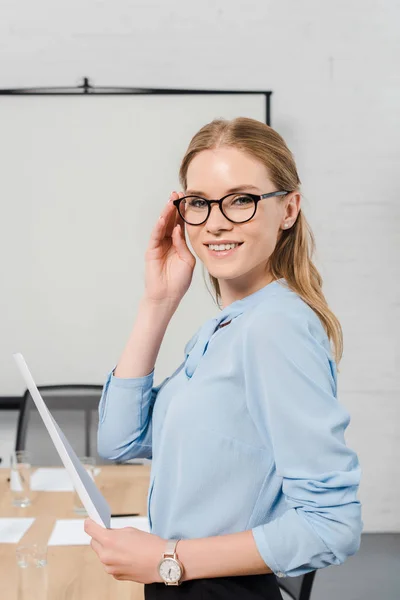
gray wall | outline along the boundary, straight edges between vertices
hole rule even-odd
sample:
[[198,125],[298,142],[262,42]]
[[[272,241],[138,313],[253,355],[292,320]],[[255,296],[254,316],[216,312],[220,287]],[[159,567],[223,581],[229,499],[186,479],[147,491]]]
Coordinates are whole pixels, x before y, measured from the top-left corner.
[[[82,3],[75,0],[61,3],[3,0],[0,10],[0,87],[77,84],[84,75],[90,76],[96,84],[165,87],[273,89],[272,124],[282,134],[295,153],[305,196],[303,206],[317,238],[317,263],[325,280],[325,294],[344,327],[345,349],[339,382],[340,398],[352,415],[346,441],[358,452],[363,471],[360,496],[366,531],[400,531],[399,492],[399,421],[399,336],[400,290],[398,264],[400,245],[400,222],[397,171],[400,154],[400,77],[398,68],[400,7],[398,0],[361,0],[329,2],[307,1],[205,1],[194,4],[182,0],[130,2],[97,1]],[[174,341],[168,335],[159,358],[166,357]],[[134,313],[135,305],[126,317],[127,333]],[[104,323],[104,344],[113,323]]]

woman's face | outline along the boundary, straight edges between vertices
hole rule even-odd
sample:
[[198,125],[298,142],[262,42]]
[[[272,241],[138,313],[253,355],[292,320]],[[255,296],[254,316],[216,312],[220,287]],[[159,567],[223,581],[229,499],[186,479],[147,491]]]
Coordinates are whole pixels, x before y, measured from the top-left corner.
[[[209,218],[204,224],[197,226],[186,224],[187,231],[193,250],[211,275],[219,280],[223,305],[247,295],[269,283],[272,279],[267,268],[267,262],[275,247],[279,236],[285,223],[294,224],[300,205],[300,194],[294,193],[283,198],[275,197],[259,200],[256,213],[250,221],[240,224],[233,223],[224,217],[217,204],[213,204]],[[240,191],[261,194],[278,190],[271,181],[264,165],[241,150],[228,147],[221,147],[217,149],[201,151],[190,163],[187,173],[187,194],[195,193],[207,199],[218,199],[229,193],[231,189],[240,186]],[[220,243],[224,240],[243,243],[226,257],[216,256],[210,251],[206,243]]]

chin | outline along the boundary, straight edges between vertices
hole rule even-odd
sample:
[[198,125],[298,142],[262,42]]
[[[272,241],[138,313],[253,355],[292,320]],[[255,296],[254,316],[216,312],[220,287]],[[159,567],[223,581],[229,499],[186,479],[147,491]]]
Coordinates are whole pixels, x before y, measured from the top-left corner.
[[242,276],[246,274],[247,270],[244,273],[243,271],[233,267],[229,268],[225,267],[224,269],[222,266],[218,269],[215,268],[209,269],[206,267],[209,275],[217,279],[222,280],[228,280],[237,278]]

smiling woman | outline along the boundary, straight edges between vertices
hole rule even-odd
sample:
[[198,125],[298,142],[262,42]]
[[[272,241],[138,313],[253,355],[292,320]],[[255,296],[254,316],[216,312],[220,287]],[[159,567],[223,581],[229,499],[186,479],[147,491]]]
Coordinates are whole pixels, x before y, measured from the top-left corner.
[[[249,291],[258,288],[260,284],[283,277],[289,285],[318,315],[333,345],[336,363],[340,362],[343,350],[342,333],[340,323],[330,309],[322,291],[322,279],[311,259],[315,248],[314,237],[301,208],[300,180],[293,156],[282,137],[270,127],[256,120],[247,118],[238,118],[230,121],[217,119],[201,128],[192,139],[182,160],[179,176],[186,195],[198,195],[207,199],[237,192],[252,192],[267,197],[262,203],[255,202],[255,212],[247,223],[234,224],[222,216],[215,206],[208,208],[209,218],[199,227],[187,223],[187,232],[194,250],[208,272],[217,303],[223,306],[239,297],[244,287]],[[246,242],[240,253],[227,253],[225,257],[235,259],[234,269],[231,262],[217,261],[217,253],[203,250],[202,243],[209,244],[228,243],[232,240]]]
[[[301,209],[300,182],[292,155],[281,137],[267,125],[246,117],[230,121],[216,120],[204,126],[192,139],[179,169],[183,192],[173,193],[154,229],[146,253],[145,291],[132,333],[115,369],[109,372],[100,401],[99,453],[106,458],[120,461],[144,457],[152,459],[147,508],[151,534],[141,535],[136,531],[104,533],[87,524],[94,539],[93,547],[111,575],[145,583],[145,599],[185,597],[248,600],[281,598],[277,578],[301,576],[333,564],[341,564],[359,548],[363,523],[357,493],[361,476],[357,455],[345,443],[344,432],[351,418],[337,398],[337,366],[341,353],[341,328],[323,296],[321,278],[312,261],[313,238]],[[154,386],[154,366],[167,326],[191,283],[196,260],[185,241],[188,234],[194,252],[208,272],[222,311],[201,325],[185,345],[183,362],[159,386]]]

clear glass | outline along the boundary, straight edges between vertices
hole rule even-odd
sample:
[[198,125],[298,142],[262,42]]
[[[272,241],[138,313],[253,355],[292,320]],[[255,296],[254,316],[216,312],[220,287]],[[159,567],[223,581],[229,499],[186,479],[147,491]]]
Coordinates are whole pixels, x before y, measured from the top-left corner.
[[[232,221],[237,223],[244,222],[252,218],[256,209],[256,203],[251,196],[244,194],[232,194],[224,198],[222,205],[222,211],[225,216]],[[208,213],[208,205],[205,200],[197,196],[187,196],[181,199],[179,209],[183,218],[188,224],[197,225],[202,223],[206,220]]]
[[[95,478],[95,473],[96,461],[94,457],[90,457],[84,456],[86,457],[79,457],[79,459],[85,468],[89,475],[94,481]],[[73,508],[74,512],[78,514],[83,516],[87,516],[87,513],[76,491],[74,489]]]
[[16,548],[16,556],[18,568],[18,600],[46,600],[48,592],[47,548],[46,544],[32,544],[30,545],[21,545]]
[[31,503],[31,489],[30,485],[31,469],[31,457],[29,452],[25,451],[16,451],[11,454],[10,459],[10,486],[12,497],[12,502],[14,506],[23,507],[28,507]]

